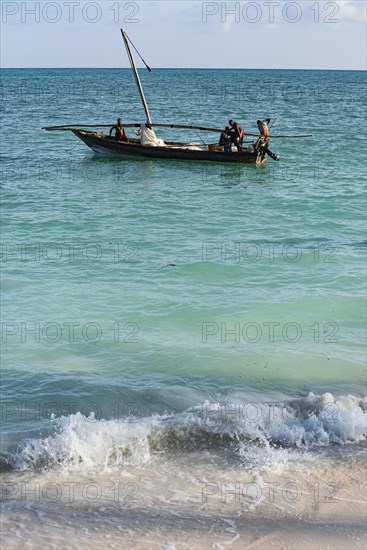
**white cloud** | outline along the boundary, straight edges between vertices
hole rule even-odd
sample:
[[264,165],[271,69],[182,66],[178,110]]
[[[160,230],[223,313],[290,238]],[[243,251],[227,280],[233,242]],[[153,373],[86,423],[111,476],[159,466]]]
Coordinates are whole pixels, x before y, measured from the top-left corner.
[[367,21],[367,15],[366,17],[367,9],[367,3],[363,0],[339,0],[335,3],[337,3],[339,7],[339,16],[341,21],[347,21],[358,22],[362,23]]

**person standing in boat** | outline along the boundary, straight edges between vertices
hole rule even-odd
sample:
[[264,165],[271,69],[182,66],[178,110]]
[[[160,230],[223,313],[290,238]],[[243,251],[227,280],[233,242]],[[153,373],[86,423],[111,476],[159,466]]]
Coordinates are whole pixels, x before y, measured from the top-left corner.
[[125,130],[122,123],[122,119],[118,117],[117,125],[112,126],[110,130],[110,134],[109,135],[111,136],[113,130],[115,130],[115,136],[116,140],[125,142],[129,141],[126,135]]
[[235,121],[231,119],[230,121],[229,119],[229,124],[231,129],[230,138],[231,143],[234,143],[237,148],[238,151],[242,151],[243,137],[244,139],[245,132],[239,124]]
[[259,130],[260,134],[260,136],[257,141],[255,145],[255,149],[258,149],[261,145],[265,145],[267,149],[268,148],[270,144],[269,130],[269,126],[268,126],[271,120],[269,117],[268,119],[262,120],[263,121],[259,120],[257,122],[257,126]]
[[255,151],[261,150],[262,155],[265,156],[265,154],[269,155],[272,159],[278,161],[280,157],[276,154],[270,151],[269,146],[270,145],[269,126],[271,119],[268,118],[262,121],[260,120],[257,121],[257,125],[260,133],[260,136],[256,142],[255,147]]

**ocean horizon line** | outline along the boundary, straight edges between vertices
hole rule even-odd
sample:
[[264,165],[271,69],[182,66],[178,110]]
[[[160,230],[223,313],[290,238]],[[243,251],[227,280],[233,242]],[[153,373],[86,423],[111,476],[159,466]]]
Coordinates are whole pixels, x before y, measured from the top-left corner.
[[[247,68],[229,67],[155,67],[151,70],[175,70],[179,71],[184,70],[203,70],[238,71],[277,71],[322,72],[367,72],[367,69],[328,69],[306,68],[253,68],[245,67]],[[131,67],[0,67],[0,70],[118,70],[131,71]],[[137,69],[144,69],[142,67]]]

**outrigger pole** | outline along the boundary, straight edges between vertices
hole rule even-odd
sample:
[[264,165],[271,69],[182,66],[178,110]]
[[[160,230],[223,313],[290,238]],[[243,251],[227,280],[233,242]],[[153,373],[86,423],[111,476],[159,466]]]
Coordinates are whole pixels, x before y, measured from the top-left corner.
[[135,78],[139,91],[145,111],[147,118],[147,122],[150,126],[152,123],[149,111],[144,94],[139,76],[133,56],[130,48],[128,39],[126,33],[121,29],[120,29],[126,48],[130,62],[132,68],[134,73]]
[[[76,129],[91,128],[109,128],[113,125],[112,123],[106,124],[95,124],[91,125],[85,124],[72,124],[60,126],[55,126],[45,127],[41,128],[48,131],[67,131]],[[165,124],[153,123],[148,121],[152,127],[170,128],[183,129],[187,129],[204,131],[217,133],[221,133],[223,129],[188,125],[169,124]],[[275,138],[283,138],[294,139],[307,138],[314,137],[310,134],[306,135],[300,135],[296,136],[288,135],[272,135],[268,136],[272,139]],[[140,128],[140,123],[126,123],[123,128]],[[244,137],[260,137],[259,134],[250,133],[246,133]]]

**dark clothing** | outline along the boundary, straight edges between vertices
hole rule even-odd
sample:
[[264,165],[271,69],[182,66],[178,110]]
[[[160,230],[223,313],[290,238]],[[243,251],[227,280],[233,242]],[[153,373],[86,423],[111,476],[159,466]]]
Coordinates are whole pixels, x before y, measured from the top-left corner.
[[231,127],[232,128],[231,137],[231,143],[233,143],[237,146],[237,150],[240,151],[242,150],[243,139],[245,134],[244,130],[242,128],[237,122],[233,121],[233,123]]
[[230,144],[231,142],[231,138],[227,131],[223,131],[220,136],[219,145],[224,146],[226,146]]
[[266,119],[261,121],[261,120],[257,121],[257,125],[260,133],[260,136],[257,141],[255,145],[255,150],[257,150],[261,147],[268,149],[269,145],[270,145],[269,128],[269,124],[271,120],[272,119]]

